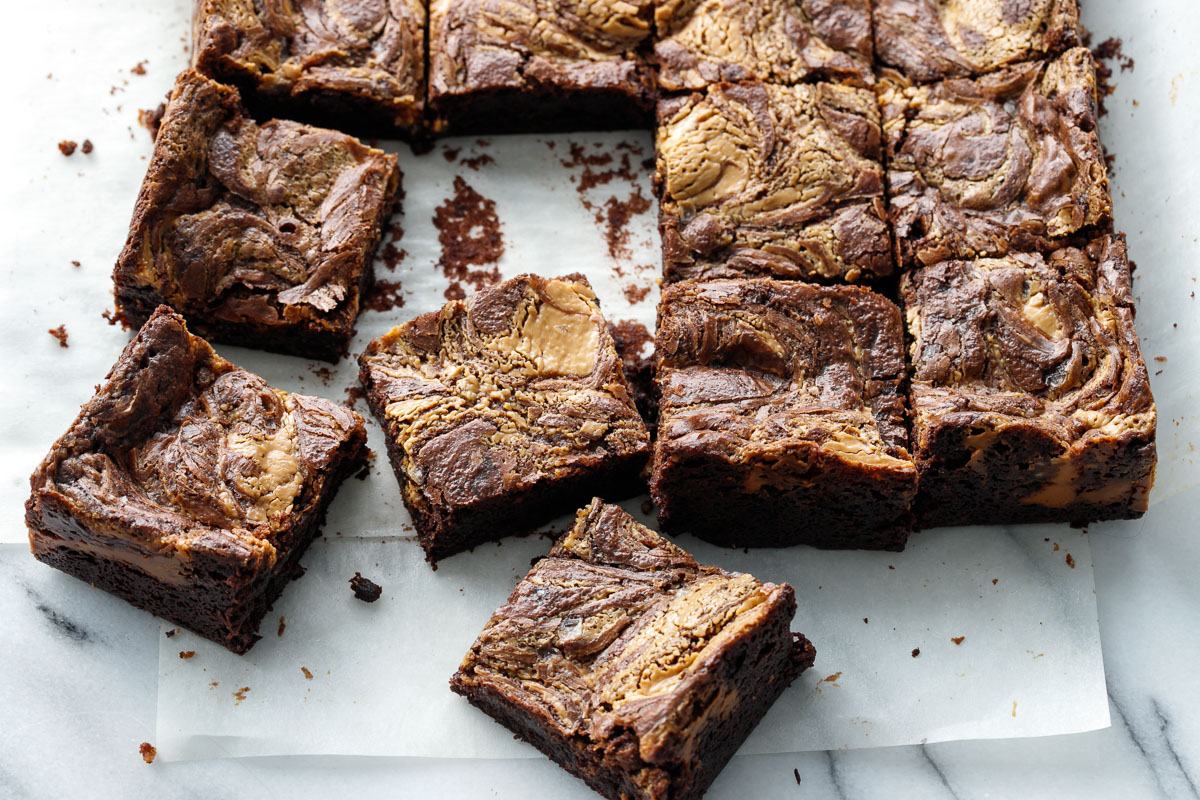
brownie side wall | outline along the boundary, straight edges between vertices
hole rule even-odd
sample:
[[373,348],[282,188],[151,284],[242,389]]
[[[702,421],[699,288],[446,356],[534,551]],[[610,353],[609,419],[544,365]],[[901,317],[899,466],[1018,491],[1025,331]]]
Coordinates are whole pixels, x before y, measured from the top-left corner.
[[651,101],[640,93],[623,89],[580,88],[572,90],[540,85],[521,89],[483,89],[460,95],[444,95],[430,99],[436,134],[443,135],[476,135],[597,130],[647,129],[653,126],[653,112]]

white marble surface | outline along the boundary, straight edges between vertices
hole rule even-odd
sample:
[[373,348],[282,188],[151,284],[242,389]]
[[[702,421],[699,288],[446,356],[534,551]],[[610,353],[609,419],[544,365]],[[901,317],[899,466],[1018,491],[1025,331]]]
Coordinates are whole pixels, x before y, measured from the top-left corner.
[[[1092,526],[1090,532],[1113,727],[1093,733],[1039,739],[960,742],[914,747],[734,758],[709,797],[1200,798],[1200,636],[1200,586],[1193,577],[1200,553],[1195,517],[1196,477],[1190,440],[1161,455],[1187,467],[1159,491],[1148,520]],[[0,798],[101,797],[327,797],[336,793],[390,796],[587,798],[581,785],[544,760],[462,762],[425,759],[286,758],[143,764],[136,749],[141,741],[154,741],[158,623],[121,602],[35,562],[21,545],[0,545]],[[1140,323],[1147,360],[1170,349],[1171,324],[1195,327],[1198,314],[1192,293],[1200,267],[1200,151],[1193,143],[1200,105],[1200,21],[1190,0],[1130,3],[1089,0],[1083,17],[1100,39],[1119,34],[1137,66],[1116,76],[1118,87],[1101,128],[1116,159],[1114,175],[1118,224],[1129,233],[1131,255],[1139,264]],[[102,29],[93,33],[70,22],[71,3],[47,0],[31,10],[20,41],[3,52],[5,108],[20,110],[1,133],[0,163],[9,195],[46,191],[43,156],[61,138],[83,139],[90,132],[82,108],[93,114],[98,98],[72,95],[71,76],[106,46]],[[19,221],[45,227],[48,252],[97,252],[87,267],[105,270],[113,255],[93,244],[121,239],[104,215],[90,215],[84,191],[62,196],[63,219]],[[4,401],[0,432],[9,458],[9,435],[28,413],[54,413],[69,419],[78,399],[53,396],[54,371],[65,368],[48,358],[30,384],[0,386]],[[18,264],[5,244],[1,296],[8,314],[37,326],[61,322],[42,305],[22,305],[13,281],[13,270],[48,268],[23,252]],[[1197,358],[1172,352],[1170,361],[1152,363],[1156,393],[1183,396],[1197,383]],[[140,98],[122,102],[122,89],[105,100],[105,110],[134,126],[135,108],[149,104],[144,86]],[[1161,426],[1195,425],[1196,405],[1184,401],[1162,409]],[[63,133],[54,139],[23,137],[29,117],[53,116]],[[96,301],[63,292],[52,312],[95,315]],[[87,168],[91,180],[130,181],[103,160],[105,142],[97,141],[97,158]],[[110,56],[125,68],[150,55],[152,74],[168,44]],[[112,351],[121,334],[110,328],[94,346]],[[187,2],[162,2],[161,14],[186,14]]]

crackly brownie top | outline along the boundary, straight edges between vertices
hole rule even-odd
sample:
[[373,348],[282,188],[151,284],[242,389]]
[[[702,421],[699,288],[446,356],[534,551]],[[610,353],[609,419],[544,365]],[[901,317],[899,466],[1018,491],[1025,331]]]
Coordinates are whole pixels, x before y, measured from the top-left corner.
[[278,120],[257,124],[243,113],[236,91],[187,70],[177,81],[155,143],[154,154],[138,200],[134,222],[116,270],[119,284],[149,287],[179,310],[207,314],[221,320],[264,324],[357,315],[359,279],[376,238],[381,208],[389,207],[400,180],[395,158],[341,133]]
[[855,286],[825,287],[796,282],[751,280],[672,284],[663,288],[656,340],[660,410],[658,440],[661,446],[703,447],[734,462],[747,462],[798,443],[808,443],[838,457],[873,467],[910,470],[900,383],[904,374],[902,324],[898,308],[880,295]]
[[417,317],[372,342],[360,360],[372,405],[403,454],[403,470],[421,496],[408,498],[419,504],[432,497],[442,505],[461,506],[565,476],[614,456],[627,456],[649,450],[648,433],[633,404],[614,343],[589,284],[579,275],[555,280],[526,275],[484,289],[465,301],[451,301],[442,310]]
[[713,83],[754,80],[786,84],[816,79],[865,85],[873,83],[870,9],[868,1],[798,0],[659,0],[654,11],[657,35],[654,51],[659,68],[659,86],[667,90],[698,89]]
[[923,82],[982,73],[1021,61],[1053,55],[1077,43],[1078,8],[1075,0],[874,0],[875,52],[882,64],[897,67],[912,80]]
[[731,684],[708,703],[694,702],[697,686],[723,671],[722,654],[730,645],[791,603],[791,588],[762,583],[749,575],[698,565],[690,555],[640,524],[621,509],[596,499],[578,514],[574,527],[524,578],[503,606],[495,612],[465,659],[456,680],[489,683],[514,702],[531,710],[564,736],[583,735],[595,740],[614,739],[629,730],[637,735],[637,756],[650,764],[693,756],[710,713],[727,714],[740,701]]
[[394,107],[404,118],[412,114],[407,110],[424,102],[424,4],[416,0],[197,0],[194,21],[194,49],[197,68],[221,76],[251,75],[261,88],[299,95],[310,91],[348,93]]
[[652,0],[595,0],[591,2],[552,2],[548,0],[433,0],[430,7],[430,97],[501,88],[519,88],[538,83],[563,87],[627,90],[640,84],[642,66],[635,51],[649,35]]
[[906,273],[901,283],[911,339],[913,411],[918,425],[967,424],[972,420],[1011,420],[1042,426],[1059,439],[1074,440],[1093,430],[1108,436],[1130,431],[1154,432],[1156,413],[1134,326],[1133,302],[1123,237],[1105,236],[1091,242],[1086,249],[1064,248],[1049,255],[1012,255],[1005,258],[947,262]]
[[33,489],[57,492],[89,524],[114,536],[131,538],[156,549],[185,549],[219,545],[239,551],[274,552],[274,541],[295,519],[296,508],[325,481],[324,472],[347,441],[364,436],[362,419],[354,412],[326,400],[273,390],[259,377],[220,358],[204,340],[189,334],[181,317],[161,306],[124,350],[102,386],[32,477]]

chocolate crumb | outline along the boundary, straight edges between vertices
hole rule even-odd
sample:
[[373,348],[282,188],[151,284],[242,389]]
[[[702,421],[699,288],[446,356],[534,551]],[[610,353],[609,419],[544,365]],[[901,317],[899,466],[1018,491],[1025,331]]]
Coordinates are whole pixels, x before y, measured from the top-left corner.
[[452,163],[457,160],[458,156],[461,151],[461,148],[454,148],[444,147],[442,151],[443,156],[447,162]]
[[313,676],[309,669],[302,665],[300,668],[306,680],[312,680]]
[[81,266],[81,262],[77,260],[73,260],[70,262],[74,267],[78,268]]
[[648,285],[646,286],[638,286],[635,284],[628,284],[623,289],[623,293],[627,300],[631,305],[636,304],[644,300],[653,287]]
[[135,66],[130,69],[131,73],[138,75],[146,75],[146,70],[145,66],[146,62],[145,60],[138,62]]
[[864,624],[869,624],[868,618],[864,616],[863,620]]
[[89,154],[94,151],[94,146],[90,139],[85,139],[81,146],[81,150],[83,154]]
[[165,632],[165,636],[168,638],[173,638],[176,634],[180,632],[180,628],[175,628]]
[[102,318],[106,320],[110,326],[114,326],[118,325],[127,330],[131,330],[133,327],[123,313],[106,309],[101,314]]
[[490,154],[481,154],[470,158],[464,159],[459,163],[470,168],[475,171],[479,171],[481,167],[489,165],[495,164],[495,160]]
[[381,249],[380,256],[389,271],[394,271],[399,264],[408,256],[407,251],[396,247],[394,241],[397,237],[393,237],[393,241],[390,241]]
[[137,114],[138,122],[141,126],[147,129],[151,135],[152,139],[156,138],[165,112],[165,104],[160,103],[155,109],[139,109]]
[[[1113,80],[1113,68],[1106,62],[1116,60],[1121,72],[1132,70],[1134,66],[1134,60],[1126,56],[1122,51],[1123,42],[1120,38],[1110,37],[1091,49],[1094,59],[1097,83],[1098,113],[1101,117],[1106,114],[1105,99],[1115,91],[1116,85]],[[1090,35],[1084,37],[1084,45],[1090,45]]]
[[139,752],[144,762],[150,764],[154,762],[157,752],[156,748],[148,742],[142,742],[139,747]]
[[378,600],[382,593],[382,587],[367,578],[362,577],[360,573],[356,572],[354,576],[349,581],[355,597],[359,600],[368,603],[372,603]]
[[235,705],[240,705],[240,703],[246,699],[246,693],[250,691],[250,687],[242,687],[234,692]]
[[68,334],[64,325],[61,325],[56,328],[50,329],[47,332],[57,340],[62,348],[68,348]]
[[957,637],[951,637],[951,641],[956,645],[961,645],[965,640],[965,636],[959,636]]
[[992,579],[992,584],[994,585],[998,584],[998,579],[994,579],[996,578]]
[[802,780],[801,776],[798,770],[798,768],[794,768],[793,772],[795,780],[798,785],[801,784]]
[[384,312],[403,307],[405,303],[401,281],[394,281],[377,279],[370,290],[364,298],[362,304],[362,309],[379,312]]
[[360,385],[355,384],[346,388],[345,392],[346,396],[346,400],[345,405],[352,409],[356,409],[358,400],[365,398],[365,391]]
[[195,651],[179,651],[179,658],[185,660],[193,658],[195,655]]
[[441,247],[439,266],[451,283],[445,294],[448,299],[463,299],[466,295],[462,282],[470,284],[476,291],[500,279],[499,270],[493,266],[490,270],[472,268],[496,263],[504,253],[504,245],[494,201],[481,195],[460,177],[456,177],[454,183],[454,195],[436,209],[433,220]]
[[70,140],[63,140],[59,142],[58,147],[59,151],[65,156],[72,156],[77,147],[77,143]]
[[1065,557],[1065,562],[1071,569],[1075,569],[1075,562],[1073,558],[1070,553],[1067,553]]
[[920,649],[918,648],[914,648],[911,652],[911,657],[913,658],[917,658],[920,654]]
[[321,367],[312,368],[313,374],[322,381],[323,385],[328,386],[334,375],[332,371],[329,367],[323,366]]
[[280,615],[277,631],[277,636],[280,637],[282,636],[285,630],[286,626],[285,617]]

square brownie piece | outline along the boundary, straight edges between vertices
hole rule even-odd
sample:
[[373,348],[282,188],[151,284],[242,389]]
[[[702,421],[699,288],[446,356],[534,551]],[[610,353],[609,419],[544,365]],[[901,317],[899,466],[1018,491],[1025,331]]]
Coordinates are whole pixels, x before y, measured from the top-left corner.
[[568,511],[596,492],[628,496],[643,486],[638,475],[651,452],[647,430],[635,407],[611,334],[587,280],[578,275],[549,279],[526,274],[482,290],[466,300],[449,302],[441,311],[421,315],[371,342],[360,358],[362,381],[371,410],[384,428],[389,455],[420,542],[431,562],[513,533],[523,533]]
[[189,333],[182,318],[164,306],[155,312],[120,356],[103,384],[32,475],[26,514],[32,552],[40,560],[242,654],[253,645],[260,620],[287,583],[299,573],[299,559],[317,533],[327,507],[344,477],[364,464],[367,438],[360,416],[327,400],[274,390],[259,377],[221,359],[205,341]]
[[1112,205],[1104,156],[1096,127],[1096,85],[1093,58],[1086,48],[1074,48],[1055,60],[1032,62],[1002,69],[977,79],[955,79],[918,87],[900,78],[884,79],[879,85],[889,160],[890,212],[899,256],[904,266],[930,264],[945,260],[997,256],[1012,252],[1049,252],[1069,239],[1104,230],[1110,224]]
[[574,526],[530,571],[489,621],[452,680],[450,687],[609,800],[699,799],[779,695],[815,659],[815,650],[803,636],[788,631],[796,608],[792,586],[762,583],[752,576],[697,564],[693,557],[640,524],[619,508],[596,499],[579,513]]
[[372,255],[394,204],[401,176],[395,158],[341,133],[275,119],[260,125],[246,115],[237,91],[189,70],[178,78],[156,138],[153,155],[137,201],[127,241],[113,273],[118,310],[136,325],[145,321],[160,303],[173,306],[197,333],[215,341],[334,361],[346,353],[365,291],[373,281]]
[[660,402],[651,489],[663,530],[691,533],[718,544],[741,547],[806,544],[822,548],[903,549],[910,526],[910,505],[917,488],[917,471],[909,454],[905,422],[903,328],[899,309],[886,298],[862,288],[764,280],[675,283],[664,288],[658,314],[656,345]]
[[1076,0],[956,0],[874,0],[875,55],[881,64],[896,68],[914,82],[929,82],[948,78],[978,75],[1020,62],[1054,56],[1078,44],[1078,9]]
[[659,199],[665,280],[669,281],[734,277],[767,277],[856,281],[891,274],[894,266],[885,209],[879,108],[872,91],[827,83],[792,86],[748,83],[713,85],[704,91],[664,99],[659,102],[654,185]]
[[1145,511],[1155,469],[1156,410],[1134,324],[1134,309],[1124,236],[1102,236],[1083,248],[1064,248],[1047,256],[1019,254],[996,259],[950,261],[906,273],[901,285],[911,339],[913,444],[921,481],[916,508],[919,523],[926,526],[969,524],[1099,520],[1138,517]]
[[598,0],[592,3],[558,4],[535,0],[431,0],[429,30],[429,102],[436,132],[477,133],[595,129],[645,128],[653,116],[654,75],[639,51],[650,36],[653,0]]
[[386,2],[253,2],[249,0],[196,0],[193,21],[193,66],[218,81],[237,84],[257,113],[320,122],[340,129],[412,135],[422,132],[425,91],[425,4],[419,0],[390,0]]

